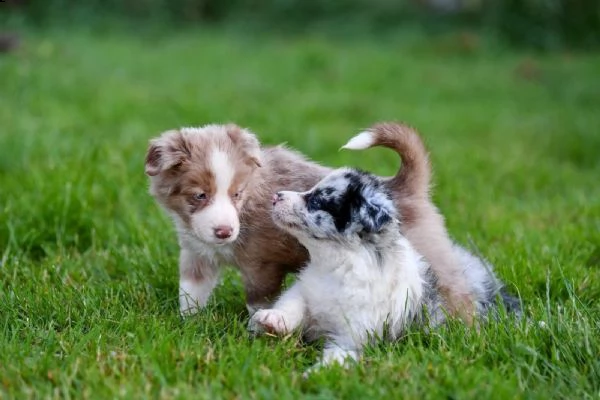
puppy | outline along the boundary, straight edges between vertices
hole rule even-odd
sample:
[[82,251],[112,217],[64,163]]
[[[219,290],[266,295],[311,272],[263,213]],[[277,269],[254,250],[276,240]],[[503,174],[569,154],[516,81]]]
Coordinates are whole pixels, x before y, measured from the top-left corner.
[[[182,315],[193,314],[205,305],[217,281],[222,264],[232,264],[240,269],[245,288],[247,305],[250,312],[270,305],[280,292],[285,273],[297,271],[308,259],[307,250],[290,234],[277,228],[271,219],[269,199],[272,193],[283,190],[306,191],[329,173],[330,169],[308,161],[302,155],[280,146],[261,148],[257,139],[252,133],[233,124],[178,129],[166,132],[151,141],[146,157],[145,170],[150,180],[150,192],[173,219],[179,239],[180,311]],[[374,146],[383,146],[395,150],[402,159],[402,167],[395,177],[383,179],[403,217],[402,230],[415,247],[430,263],[439,280],[440,290],[446,298],[448,311],[464,316],[468,322],[473,312],[474,303],[446,230],[443,220],[428,196],[430,173],[427,152],[418,134],[406,125],[387,123],[376,125],[349,141],[344,148],[363,149]]]
[[[402,233],[403,216],[397,214],[392,194],[381,179],[370,174],[351,169],[340,169],[331,173],[310,190],[305,192],[281,191],[274,196],[272,215],[274,221],[281,229],[297,238],[309,251],[310,261],[299,274],[295,283],[279,299],[271,309],[258,310],[250,319],[254,327],[278,334],[286,334],[300,327],[311,338],[326,336],[323,356],[318,366],[336,362],[344,364],[347,359],[358,359],[365,344],[374,337],[396,340],[412,322],[434,327],[445,320],[445,304],[430,265],[415,249]],[[469,285],[470,294],[476,299],[476,310],[483,316],[493,307],[499,294],[503,295],[508,309],[518,307],[518,303],[503,292],[501,284],[489,266],[459,246],[454,245],[453,252]]]
[[280,293],[281,285],[286,273],[295,271],[306,262],[308,255],[306,250],[297,240],[274,225],[270,216],[270,198],[272,193],[284,189],[305,190],[315,184],[329,170],[314,163],[307,162],[302,156],[281,146],[261,149],[258,141],[252,133],[233,124],[225,125],[209,125],[199,128],[185,128],[166,132],[151,141],[146,158],[145,172],[150,178],[150,192],[172,218],[178,235],[180,248],[179,267],[180,279],[179,283],[180,311],[182,315],[190,315],[204,307],[218,279],[221,265],[232,264],[239,267],[245,288],[248,311],[269,305],[272,299]]

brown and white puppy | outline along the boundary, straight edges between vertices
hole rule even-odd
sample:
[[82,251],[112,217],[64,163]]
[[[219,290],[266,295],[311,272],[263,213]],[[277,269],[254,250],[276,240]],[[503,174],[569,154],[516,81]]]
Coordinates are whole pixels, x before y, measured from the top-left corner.
[[295,239],[275,226],[270,215],[270,200],[273,193],[284,189],[305,190],[315,184],[329,170],[316,164],[306,161],[302,156],[281,146],[262,149],[253,133],[232,124],[226,125],[208,125],[198,128],[185,128],[166,132],[151,141],[146,160],[146,173],[150,178],[150,192],[174,220],[181,250],[179,263],[180,279],[180,310],[183,315],[194,313],[204,306],[218,280],[220,269],[224,264],[232,264],[240,269],[244,283],[249,311],[266,306],[279,294],[285,274],[296,271],[309,258],[306,249]]
[[[151,141],[146,158],[146,173],[150,178],[150,192],[174,220],[180,243],[180,310],[183,315],[195,313],[205,305],[218,279],[222,264],[232,264],[240,269],[245,287],[249,312],[270,305],[280,292],[285,273],[296,271],[308,261],[308,252],[296,239],[274,225],[270,214],[272,193],[284,190],[303,192],[309,189],[331,171],[282,146],[261,148],[257,139],[252,133],[233,124],[180,129],[166,132]],[[402,158],[402,167],[396,176],[385,180],[403,219],[403,233],[428,260],[437,276],[440,290],[446,297],[450,312],[457,313],[470,322],[474,306],[466,279],[462,275],[460,262],[453,256],[452,243],[446,231],[443,219],[427,195],[431,175],[427,152],[418,134],[408,126],[392,123],[376,125],[352,139],[343,148],[362,149],[375,146],[384,146],[395,150]]]

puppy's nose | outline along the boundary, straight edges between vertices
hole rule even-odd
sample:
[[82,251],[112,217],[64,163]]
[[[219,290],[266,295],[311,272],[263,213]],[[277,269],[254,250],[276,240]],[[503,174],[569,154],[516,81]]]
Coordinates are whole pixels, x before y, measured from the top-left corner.
[[228,226],[221,225],[214,228],[214,235],[219,239],[226,239],[232,236],[233,231],[232,227]]
[[272,198],[272,204],[275,205],[278,201],[282,200],[283,196],[281,192],[277,192],[279,193],[274,194]]

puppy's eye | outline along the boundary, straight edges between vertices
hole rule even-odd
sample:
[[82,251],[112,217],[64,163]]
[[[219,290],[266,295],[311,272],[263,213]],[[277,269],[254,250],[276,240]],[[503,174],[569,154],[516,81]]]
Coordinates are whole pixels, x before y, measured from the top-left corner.
[[204,193],[196,193],[193,195],[193,199],[196,201],[205,201],[207,199],[207,195]]
[[241,197],[242,191],[237,191],[239,192],[235,192],[232,197],[235,199],[239,199]]
[[319,208],[320,204],[320,203],[319,199],[315,196],[310,196],[307,201],[307,208],[310,210],[315,210]]

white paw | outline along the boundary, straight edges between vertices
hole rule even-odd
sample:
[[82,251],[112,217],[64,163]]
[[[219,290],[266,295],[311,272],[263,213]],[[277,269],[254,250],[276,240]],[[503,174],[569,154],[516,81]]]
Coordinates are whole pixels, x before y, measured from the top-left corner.
[[251,303],[253,304],[248,303],[246,304],[246,308],[248,312],[250,317],[255,314],[258,310],[271,308],[274,304],[263,302],[259,303]]
[[284,335],[290,332],[287,327],[289,326],[286,320],[284,312],[276,309],[263,309],[256,311],[252,317],[249,325],[254,328],[259,328],[254,330],[258,330],[273,334]]
[[180,314],[183,317],[194,315],[204,308],[210,295],[212,289],[206,286],[211,282],[199,282],[188,280],[181,280],[179,290]]
[[182,294],[184,295],[180,295],[180,315],[183,317],[187,317],[192,316],[196,314],[202,310],[203,306],[199,303],[186,294]]
[[358,361],[360,357],[359,353],[354,350],[345,350],[336,346],[325,347],[322,359],[304,372],[303,374],[303,378],[308,378],[313,373],[325,368],[336,364],[344,368],[348,368]]
[[359,359],[359,355],[357,351],[353,350],[348,350],[335,346],[331,347],[325,347],[321,363],[325,365],[338,364],[344,367],[348,367],[351,363],[356,361]]
[[201,309],[200,307],[190,306],[181,306],[180,309],[180,316],[184,318],[192,316],[198,313]]

